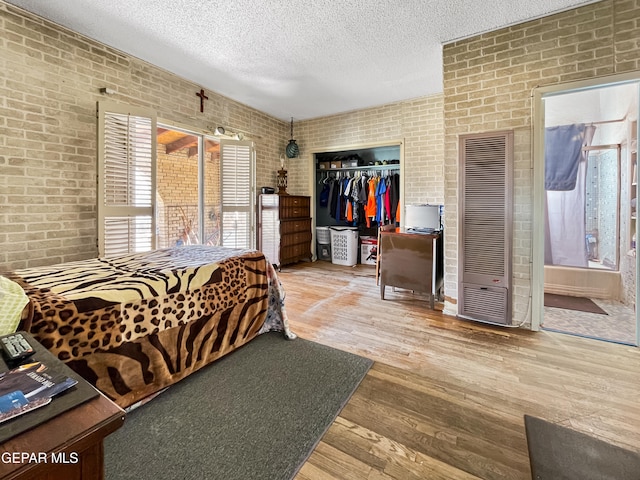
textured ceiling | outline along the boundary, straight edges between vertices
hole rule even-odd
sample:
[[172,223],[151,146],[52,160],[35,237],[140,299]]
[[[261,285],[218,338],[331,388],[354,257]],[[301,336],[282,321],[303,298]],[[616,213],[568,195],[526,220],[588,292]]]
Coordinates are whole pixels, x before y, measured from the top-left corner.
[[303,120],[442,92],[442,44],[595,1],[573,0],[276,0],[236,0],[224,2],[217,0],[9,0],[9,2],[108,45],[170,71],[201,86],[281,119]]

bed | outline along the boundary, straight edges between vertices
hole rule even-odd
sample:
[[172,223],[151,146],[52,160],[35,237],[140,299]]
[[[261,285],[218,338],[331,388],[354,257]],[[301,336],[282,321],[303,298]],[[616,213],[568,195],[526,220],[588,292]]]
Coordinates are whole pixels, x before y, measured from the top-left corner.
[[22,312],[22,328],[28,331],[49,350],[123,408],[131,407],[248,342],[263,332],[277,330],[292,340],[296,336],[289,329],[284,306],[284,295],[275,271],[262,252],[209,246],[190,246],[165,249],[144,253],[88,260],[6,272],[5,276],[22,287],[30,301]]

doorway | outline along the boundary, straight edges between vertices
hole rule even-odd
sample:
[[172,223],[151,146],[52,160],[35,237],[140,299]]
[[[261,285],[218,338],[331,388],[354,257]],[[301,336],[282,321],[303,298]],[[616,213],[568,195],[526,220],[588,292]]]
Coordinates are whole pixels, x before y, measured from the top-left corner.
[[577,85],[573,88],[553,89],[537,92],[536,106],[540,113],[536,127],[544,135],[538,135],[538,152],[534,164],[538,166],[534,187],[539,199],[535,207],[540,233],[533,247],[539,251],[534,256],[534,271],[540,275],[533,285],[541,302],[538,318],[540,328],[568,334],[638,346],[638,321],[635,309],[638,271],[635,244],[637,229],[635,217],[636,191],[636,158],[639,80],[609,81],[599,85]]
[[156,234],[158,248],[200,244],[238,248],[255,248],[255,213],[254,204],[255,180],[255,155],[252,142],[229,139],[175,127],[160,123],[157,128],[157,153],[156,212],[157,221]]
[[157,127],[157,173],[156,190],[157,242],[158,248],[200,244],[209,245],[220,245],[220,217],[221,211],[220,188],[220,146],[219,139],[161,124]]

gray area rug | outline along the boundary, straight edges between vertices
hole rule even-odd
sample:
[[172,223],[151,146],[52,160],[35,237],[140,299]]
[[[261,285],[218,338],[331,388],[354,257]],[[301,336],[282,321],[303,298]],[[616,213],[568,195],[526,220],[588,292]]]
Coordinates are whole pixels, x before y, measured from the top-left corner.
[[287,340],[279,333],[274,332],[261,335],[246,345],[179,382],[150,402],[129,413],[123,427],[104,439],[106,480],[129,479],[149,480],[178,479],[210,480],[259,479],[272,480],[293,478],[373,364],[371,360],[302,339]]
[[552,423],[536,417],[524,415],[525,425],[532,477],[537,480],[640,480],[640,453],[628,450],[575,430]]

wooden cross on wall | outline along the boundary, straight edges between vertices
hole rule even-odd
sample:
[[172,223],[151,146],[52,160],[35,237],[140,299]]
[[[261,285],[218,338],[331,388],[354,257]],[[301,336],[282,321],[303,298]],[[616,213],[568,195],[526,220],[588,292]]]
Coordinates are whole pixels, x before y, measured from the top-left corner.
[[204,100],[208,100],[208,96],[206,96],[204,90],[202,89],[201,88],[200,92],[195,94],[196,96],[200,97],[200,112],[203,112],[204,108]]

